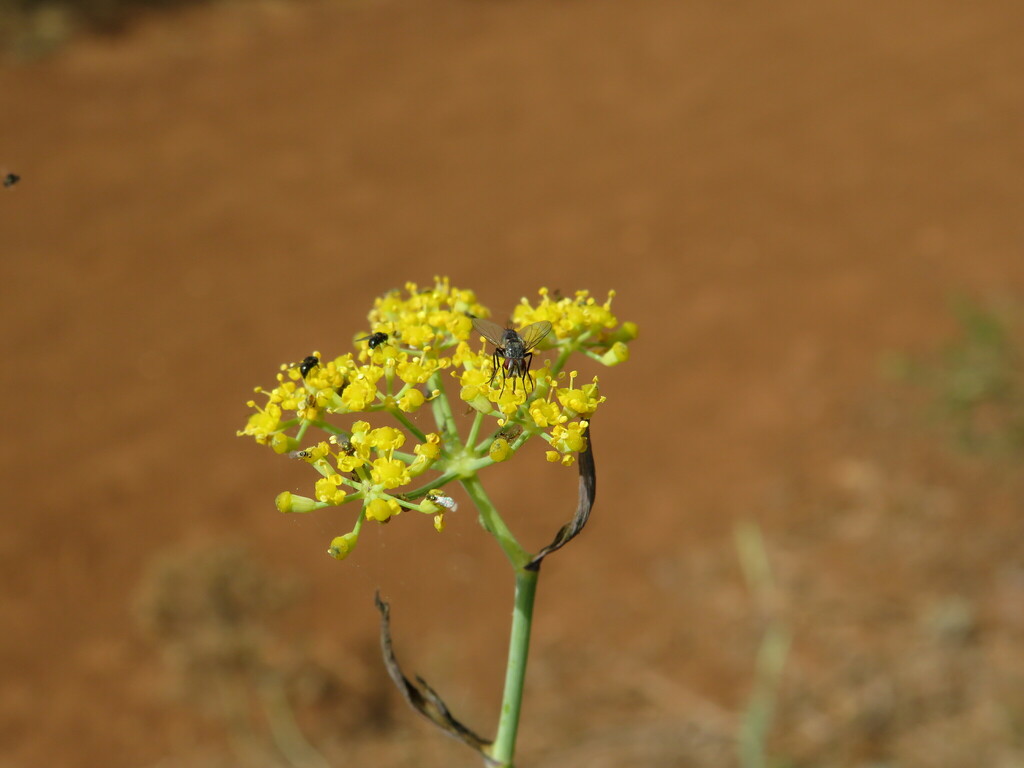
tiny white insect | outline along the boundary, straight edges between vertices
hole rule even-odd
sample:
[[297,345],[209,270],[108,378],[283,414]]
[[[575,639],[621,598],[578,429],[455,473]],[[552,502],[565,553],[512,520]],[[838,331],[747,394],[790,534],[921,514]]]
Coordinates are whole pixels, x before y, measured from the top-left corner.
[[430,498],[435,503],[453,512],[457,511],[458,506],[454,499],[448,496],[440,495],[435,495]]

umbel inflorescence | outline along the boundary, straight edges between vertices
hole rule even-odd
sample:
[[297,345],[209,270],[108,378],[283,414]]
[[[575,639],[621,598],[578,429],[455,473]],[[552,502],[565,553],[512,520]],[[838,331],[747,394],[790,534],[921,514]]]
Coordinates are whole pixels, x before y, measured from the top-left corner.
[[[334,506],[353,505],[352,530],[332,540],[328,552],[340,560],[352,552],[364,521],[386,522],[407,509],[433,515],[436,530],[443,531],[445,514],[455,506],[443,487],[454,481],[466,482],[488,466],[514,458],[532,437],[547,442],[546,459],[570,467],[578,453],[586,450],[588,421],[604,400],[596,376],[587,382],[567,366],[574,354],[582,354],[609,367],[628,360],[628,343],[638,335],[635,323],[620,323],[611,310],[613,291],[601,303],[584,290],[562,297],[542,287],[535,302],[524,299],[514,308],[510,328],[547,328],[534,352],[544,353],[544,362],[529,369],[520,359],[506,364],[478,329],[495,325],[474,324],[474,318],[492,317],[472,291],[451,286],[447,279],[437,279],[429,288],[410,283],[377,299],[368,315],[369,328],[353,334],[353,350],[332,358],[316,352],[297,363],[282,365],[273,389],[256,388],[264,402],[249,401],[254,411],[240,435],[248,435],[277,452],[308,463],[317,475],[308,497],[283,491],[275,501],[280,512],[309,512]],[[455,417],[469,411],[471,421]]]

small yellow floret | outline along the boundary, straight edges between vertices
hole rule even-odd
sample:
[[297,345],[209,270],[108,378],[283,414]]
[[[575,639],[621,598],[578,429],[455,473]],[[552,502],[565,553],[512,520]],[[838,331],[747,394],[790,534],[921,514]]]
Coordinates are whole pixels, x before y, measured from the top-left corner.
[[398,365],[397,370],[398,375],[401,380],[409,384],[416,385],[425,383],[429,378],[437,367],[436,362],[432,365],[428,364],[421,360],[415,360]]
[[364,465],[365,461],[362,457],[352,454],[343,454],[338,457],[337,464],[338,469],[342,472],[349,473],[354,471],[359,467]]
[[372,462],[371,476],[375,483],[389,490],[411,482],[411,477],[406,464],[398,459],[379,458]]
[[339,505],[343,503],[347,494],[344,490],[339,487],[344,482],[340,474],[333,474],[331,476],[319,479],[315,484],[315,494],[318,501],[324,502],[333,505]]
[[[271,435],[279,428],[282,412],[280,406],[272,402],[263,409],[249,417],[245,428],[237,433],[240,436],[246,435],[254,437],[261,444],[269,444]],[[254,401],[249,401],[250,407],[257,407]]]
[[400,513],[401,509],[400,505],[394,499],[388,498],[375,498],[367,503],[365,510],[365,514],[366,518],[382,522],[388,521],[391,517]]
[[425,403],[425,398],[423,394],[420,390],[413,388],[408,388],[405,392],[398,400],[398,408],[404,412],[411,413],[416,411]]
[[307,460],[311,462],[326,458],[330,453],[330,447],[329,443],[325,441],[321,441],[316,445],[306,450],[308,454]]
[[390,426],[386,426],[371,430],[368,436],[368,444],[379,451],[389,451],[401,447],[404,443],[406,438],[404,433],[400,430]]
[[545,428],[555,425],[561,421],[561,410],[557,403],[551,402],[545,400],[537,399],[532,402],[529,409],[530,416],[538,427]]
[[351,381],[341,394],[341,399],[346,408],[352,411],[362,411],[375,401],[377,393],[376,385],[363,376]]
[[600,403],[604,402],[605,398],[600,395],[596,376],[593,383],[579,388],[566,388],[557,390],[557,399],[565,408],[578,415],[583,414],[590,414],[594,412]]
[[551,430],[551,445],[562,453],[585,451],[587,445],[585,434],[586,422],[576,422],[565,425],[558,425]]
[[426,434],[427,441],[414,447],[414,452],[417,456],[408,467],[409,476],[415,477],[421,474],[431,467],[440,455],[440,436],[435,433]]

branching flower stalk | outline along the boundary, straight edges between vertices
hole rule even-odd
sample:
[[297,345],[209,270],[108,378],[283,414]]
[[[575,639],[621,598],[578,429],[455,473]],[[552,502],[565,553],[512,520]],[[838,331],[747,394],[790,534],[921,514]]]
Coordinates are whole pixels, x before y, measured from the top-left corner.
[[[611,310],[613,292],[601,304],[585,290],[561,298],[542,288],[535,304],[524,298],[512,313],[512,328],[544,329],[535,351],[556,353],[534,371],[513,347],[495,350],[474,328],[474,319],[491,316],[472,291],[455,288],[439,277],[430,288],[411,284],[378,298],[368,316],[370,328],[353,336],[354,350],[329,359],[316,351],[299,363],[282,365],[273,389],[255,389],[264,402],[249,401],[254,412],[240,432],[279,453],[309,464],[317,476],[310,496],[281,492],[275,502],[283,513],[307,513],[351,504],[350,529],[331,540],[327,553],[340,561],[353,553],[366,522],[384,523],[408,510],[430,515],[438,533],[458,507],[445,488],[458,481],[477,508],[480,524],[493,536],[514,569],[516,589],[504,694],[494,742],[478,736],[454,718],[436,693],[419,677],[416,684],[403,674],[392,651],[388,605],[380,600],[382,648],[388,672],[411,705],[446,731],[480,752],[490,766],[512,767],[520,714],[534,601],[541,560],[578,534],[588,518],[597,485],[589,434],[592,416],[604,401],[596,376],[587,384],[567,365],[574,355],[583,355],[609,367],[625,361],[638,330],[633,323],[620,323]],[[547,461],[580,468],[580,499],[575,515],[539,553],[530,553],[520,544],[485,491],[479,475],[490,466],[517,458],[533,437],[545,441]],[[424,429],[420,411],[431,413],[432,431]],[[455,416],[468,408],[472,416],[468,427]],[[477,328],[495,328],[477,320]]]

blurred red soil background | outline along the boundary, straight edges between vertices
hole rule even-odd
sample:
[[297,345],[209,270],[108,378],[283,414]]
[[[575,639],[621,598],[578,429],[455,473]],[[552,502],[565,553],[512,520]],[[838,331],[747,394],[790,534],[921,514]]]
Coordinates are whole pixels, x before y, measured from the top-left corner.
[[[767,747],[775,766],[1021,766],[1024,761],[1024,548],[1020,463],[960,455],[925,416],[925,399],[879,374],[887,353],[931,351],[953,332],[950,297],[1011,298],[1024,294],[1024,7],[1018,2],[711,2],[316,0],[222,4],[143,18],[118,37],[79,38],[47,59],[0,68],[0,162],[23,179],[0,196],[6,527],[0,541],[0,766],[281,764],[231,751],[222,721],[209,714],[214,685],[189,699],[136,614],[155,560],[240,543],[260,569],[304,584],[276,626],[284,646],[329,670],[337,692],[329,705],[296,704],[308,737],[334,765],[478,765],[478,758],[425,725],[393,692],[376,655],[375,587],[391,601],[396,650],[473,728],[491,734],[498,708],[512,587],[506,564],[465,503],[441,537],[418,515],[369,531],[350,560],[338,564],[323,553],[352,511],[284,518],[272,506],[279,490],[310,491],[309,469],[236,437],[254,385],[271,383],[279,363],[347,351],[376,294],[446,274],[501,315],[538,288],[617,290],[616,311],[642,328],[628,365],[599,371],[607,400],[594,428],[600,491],[590,527],[544,566],[519,753],[522,766],[739,766],[736,746],[767,621],[783,625],[792,638]],[[488,475],[492,495],[530,545],[544,545],[573,509],[576,471],[545,464],[538,451]],[[744,520],[759,526],[777,586],[766,608],[745,585],[732,533]]]

